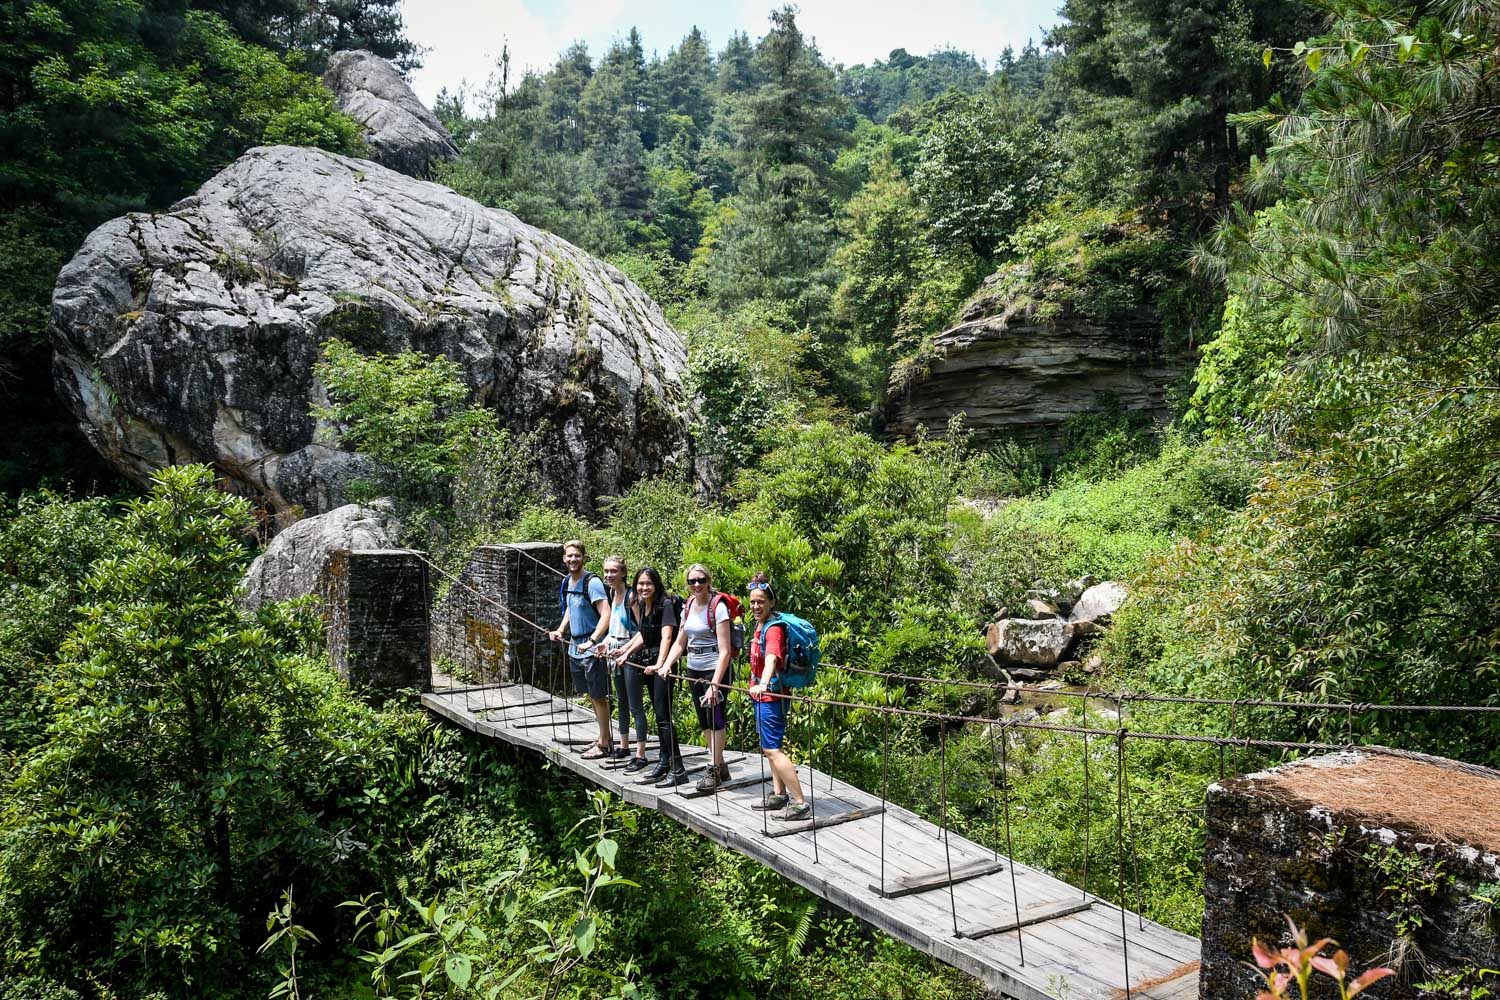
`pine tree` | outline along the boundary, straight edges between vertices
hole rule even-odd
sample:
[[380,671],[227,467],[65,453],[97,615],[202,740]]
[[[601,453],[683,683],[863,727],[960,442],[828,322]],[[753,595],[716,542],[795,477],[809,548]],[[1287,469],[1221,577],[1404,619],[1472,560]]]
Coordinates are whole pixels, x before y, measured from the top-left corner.
[[690,32],[654,70],[655,86],[662,108],[672,113],[690,118],[700,133],[707,128],[712,118],[713,106],[711,91],[714,85],[714,69],[711,54],[704,35],[695,25]]

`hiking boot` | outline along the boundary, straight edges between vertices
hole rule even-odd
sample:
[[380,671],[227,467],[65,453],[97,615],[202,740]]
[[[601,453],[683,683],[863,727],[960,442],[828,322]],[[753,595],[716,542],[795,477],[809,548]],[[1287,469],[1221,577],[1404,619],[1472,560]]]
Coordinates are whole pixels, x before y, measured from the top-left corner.
[[626,773],[635,773],[645,769],[648,763],[647,759],[643,757],[635,757],[623,766],[622,771]]
[[717,771],[717,775],[720,782],[728,782],[730,779],[730,771],[727,764],[719,764]]
[[755,810],[768,811],[774,811],[782,809],[788,805],[789,797],[784,794],[767,794],[763,800],[752,804],[751,808]]
[[718,787],[720,783],[720,776],[719,771],[711,766],[702,778],[696,783],[695,788],[698,792],[706,793],[715,791]]
[[655,787],[660,788],[669,788],[684,784],[689,780],[684,769],[676,769],[671,771],[660,780],[655,783]]
[[790,803],[782,810],[773,814],[771,818],[775,820],[788,822],[808,820],[811,816],[811,805],[805,801],[798,803]]

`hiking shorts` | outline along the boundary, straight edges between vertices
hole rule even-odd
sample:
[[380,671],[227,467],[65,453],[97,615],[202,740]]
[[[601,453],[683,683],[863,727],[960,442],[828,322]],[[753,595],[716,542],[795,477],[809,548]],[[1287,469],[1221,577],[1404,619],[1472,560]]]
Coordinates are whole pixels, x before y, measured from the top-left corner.
[[778,698],[767,701],[754,701],[756,725],[760,745],[763,750],[781,750],[783,743],[787,719],[788,701]]
[[575,690],[579,695],[585,695],[595,700],[608,700],[610,695],[610,671],[607,663],[592,655],[577,657],[569,653],[567,658],[570,672]]
[[[712,683],[714,671],[701,672],[688,669],[687,674],[689,679],[691,695],[700,728],[707,731],[722,730],[727,728],[727,704],[729,692],[726,688],[718,688],[720,699],[712,706],[703,706],[702,699],[712,687]],[[729,683],[728,674],[724,683]]]

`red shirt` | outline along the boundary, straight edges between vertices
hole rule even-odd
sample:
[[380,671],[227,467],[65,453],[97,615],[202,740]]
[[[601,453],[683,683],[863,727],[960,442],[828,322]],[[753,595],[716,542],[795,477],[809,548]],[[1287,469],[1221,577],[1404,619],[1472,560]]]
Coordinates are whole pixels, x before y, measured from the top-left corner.
[[[786,644],[787,628],[779,623],[773,623],[780,626],[769,630],[764,642],[765,653],[777,657],[776,676],[778,680],[783,674],[786,666]],[[749,655],[751,682],[752,686],[760,682],[760,676],[765,667],[765,657],[761,652],[761,636],[764,626],[758,625],[751,643]],[[753,700],[763,702],[774,701],[774,697],[770,693],[762,695],[752,695]]]

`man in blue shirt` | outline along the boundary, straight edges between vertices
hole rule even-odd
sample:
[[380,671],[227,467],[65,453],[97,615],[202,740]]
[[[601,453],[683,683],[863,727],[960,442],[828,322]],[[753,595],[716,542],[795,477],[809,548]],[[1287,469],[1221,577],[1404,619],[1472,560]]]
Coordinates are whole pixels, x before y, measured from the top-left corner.
[[567,607],[558,628],[549,634],[553,642],[568,637],[568,662],[575,690],[589,697],[599,726],[599,736],[594,747],[584,754],[584,759],[597,759],[610,756],[613,749],[609,695],[609,673],[606,662],[594,656],[594,647],[606,634],[609,623],[609,603],[604,583],[593,573],[585,571],[586,553],[584,544],[579,539],[565,542],[563,561],[569,572],[563,586]]

